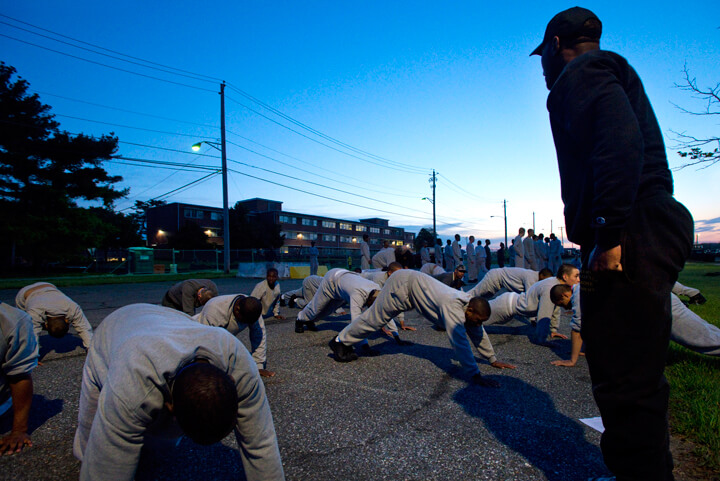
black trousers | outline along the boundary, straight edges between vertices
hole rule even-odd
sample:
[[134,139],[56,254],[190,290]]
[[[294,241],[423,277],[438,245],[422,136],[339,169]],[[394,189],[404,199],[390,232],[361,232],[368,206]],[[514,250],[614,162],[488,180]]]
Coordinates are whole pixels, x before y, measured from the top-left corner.
[[672,480],[673,461],[669,451],[668,415],[669,386],[663,374],[671,326],[670,292],[692,248],[693,221],[689,212],[668,194],[663,192],[636,201],[622,240],[622,272],[590,272],[587,263],[592,247],[582,246],[585,259],[581,280],[582,337],[586,344],[586,354],[592,381],[593,393],[605,426],[601,446],[606,466],[621,480]]

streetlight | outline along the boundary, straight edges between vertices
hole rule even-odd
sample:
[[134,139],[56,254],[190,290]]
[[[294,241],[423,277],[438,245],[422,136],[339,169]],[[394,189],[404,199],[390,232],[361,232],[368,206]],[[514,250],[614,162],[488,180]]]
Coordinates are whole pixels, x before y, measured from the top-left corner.
[[433,248],[435,247],[436,243],[437,236],[436,231],[436,221],[435,208],[435,204],[434,200],[427,197],[424,197],[420,200],[425,200],[429,202],[433,205]]

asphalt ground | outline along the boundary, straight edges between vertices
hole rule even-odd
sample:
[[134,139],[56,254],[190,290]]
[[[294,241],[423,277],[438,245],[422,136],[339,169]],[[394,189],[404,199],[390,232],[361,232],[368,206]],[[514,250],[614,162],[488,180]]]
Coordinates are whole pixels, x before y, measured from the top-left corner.
[[[326,343],[349,322],[349,315],[334,317],[318,324],[319,332],[294,333],[294,322],[298,309],[281,308],[286,321],[268,320],[268,368],[278,373],[273,378],[264,378],[287,480],[582,480],[607,473],[599,448],[600,434],[579,422],[580,418],[600,416],[591,394],[589,374],[583,357],[574,369],[551,366],[550,361],[569,357],[570,341],[560,340],[537,346],[529,341],[533,329],[523,319],[486,327],[499,360],[516,365],[516,370],[498,370],[478,358],[482,373],[501,383],[498,389],[470,385],[454,359],[446,333],[437,331],[415,311],[406,315],[407,324],[418,329],[400,334],[415,344],[404,348],[379,333],[369,341],[382,354],[345,364],[335,362]],[[78,403],[85,352],[76,335],[57,340],[43,334],[40,339],[42,364],[32,373],[35,391],[30,422],[33,446],[16,455],[0,457],[0,479],[25,480],[53,480],[78,479],[80,464],[72,455],[72,443],[77,421]],[[160,442],[146,445],[141,456],[136,480],[219,480],[244,478],[233,434],[220,443],[206,448],[184,438],[177,446]],[[141,302],[158,303],[172,282],[73,287],[61,289],[82,307],[94,328],[112,311],[127,304]],[[217,279],[220,294],[249,293],[258,279]],[[16,290],[0,290],[0,300],[13,305]],[[11,415],[0,417],[0,432],[7,433],[11,426]],[[280,280],[283,291],[298,288],[300,280]],[[567,322],[561,322],[561,333],[570,334]],[[242,341],[249,347],[246,333],[239,334]]]

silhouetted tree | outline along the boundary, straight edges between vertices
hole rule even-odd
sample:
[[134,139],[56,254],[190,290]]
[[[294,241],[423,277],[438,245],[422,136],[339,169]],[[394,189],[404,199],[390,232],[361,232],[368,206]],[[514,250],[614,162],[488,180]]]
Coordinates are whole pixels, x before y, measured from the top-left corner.
[[426,247],[432,248],[434,244],[434,237],[432,231],[431,231],[423,227],[415,237],[414,245],[415,251],[418,252],[423,242],[428,246]]
[[262,220],[260,216],[249,215],[247,208],[239,202],[229,209],[229,221],[230,227],[231,249],[267,248],[270,247],[276,249],[280,247],[284,244],[284,236],[279,235],[281,231],[280,226],[266,220]]
[[117,138],[110,134],[96,139],[82,134],[74,136],[58,130],[59,125],[50,113],[50,106],[41,103],[37,94],[30,95],[26,92],[30,84],[21,78],[14,79],[15,69],[0,62],[0,241],[3,251],[8,254],[12,265],[18,255],[37,265],[49,260],[62,260],[86,251],[102,238],[102,220],[92,211],[78,207],[76,203],[78,199],[101,201],[105,209],[110,209],[115,200],[126,195],[126,190],[117,190],[112,186],[123,178],[109,175],[102,167],[103,161],[110,159],[117,148]]

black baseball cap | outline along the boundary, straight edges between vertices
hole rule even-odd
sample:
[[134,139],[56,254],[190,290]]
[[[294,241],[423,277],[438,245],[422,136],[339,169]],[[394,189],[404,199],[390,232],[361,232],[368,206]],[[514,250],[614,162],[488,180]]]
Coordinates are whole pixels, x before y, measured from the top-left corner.
[[576,6],[556,14],[547,25],[544,37],[542,43],[529,55],[541,55],[543,47],[547,41],[556,36],[565,39],[569,39],[581,37],[588,37],[594,40],[599,40],[601,31],[596,29],[589,29],[584,26],[585,22],[590,19],[594,19],[601,23],[597,16],[590,10]]

